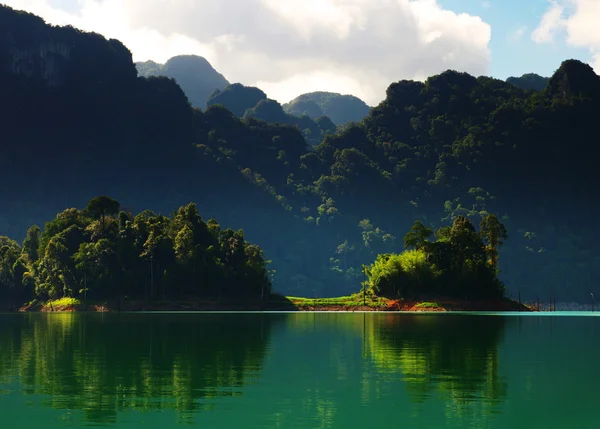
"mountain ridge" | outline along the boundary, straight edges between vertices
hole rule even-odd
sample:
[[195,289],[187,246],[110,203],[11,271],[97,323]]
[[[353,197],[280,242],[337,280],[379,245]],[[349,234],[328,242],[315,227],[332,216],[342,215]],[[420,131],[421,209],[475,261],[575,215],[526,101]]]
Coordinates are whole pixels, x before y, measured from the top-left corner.
[[144,77],[157,76],[165,76],[175,79],[185,92],[192,105],[196,107],[205,108],[209,98],[214,91],[223,89],[229,84],[228,80],[211,65],[205,58],[195,55],[181,55],[170,58],[165,64],[160,64],[153,61],[139,62],[135,64],[139,75]]
[[[402,238],[417,218],[429,227],[449,226],[456,217],[465,216],[475,224],[487,213],[496,213],[506,225],[509,237],[500,253],[501,277],[513,297],[587,301],[599,275],[600,260],[595,250],[600,238],[595,222],[600,214],[595,202],[597,149],[594,126],[600,107],[597,77],[588,65],[571,59],[561,64],[544,91],[524,90],[501,80],[448,71],[419,82],[402,80],[389,85],[386,98],[359,123],[351,123],[322,137],[322,142],[310,148],[302,131],[295,126],[266,123],[253,115],[238,117],[220,105],[194,110],[180,86],[172,79],[161,77],[138,77],[129,52],[120,42],[66,27],[51,27],[35,16],[0,6],[0,112],[3,138],[2,155],[7,161],[1,174],[0,234],[20,238],[29,225],[53,218],[67,207],[81,207],[96,195],[112,195],[134,212],[147,208],[166,213],[193,200],[203,218],[216,217],[224,227],[243,228],[249,240],[261,246],[272,263],[275,291],[291,294],[331,296],[356,292],[362,280],[361,265],[373,262],[377,254],[397,252],[403,248]],[[70,49],[69,60],[38,68],[42,43],[49,39]],[[31,56],[15,55],[14,44]],[[51,67],[55,72],[50,80],[43,78]],[[18,70],[11,65],[25,57]]]

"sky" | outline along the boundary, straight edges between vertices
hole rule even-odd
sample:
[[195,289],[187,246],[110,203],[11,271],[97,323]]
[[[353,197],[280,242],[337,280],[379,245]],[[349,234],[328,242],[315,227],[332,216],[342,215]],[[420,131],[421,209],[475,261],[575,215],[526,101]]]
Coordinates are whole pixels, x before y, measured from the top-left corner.
[[589,63],[600,74],[600,0],[0,0],[13,8],[31,12],[56,25],[69,25],[121,40],[131,51],[134,61],[152,60],[161,63],[176,55],[193,54],[203,56],[230,81],[261,88],[269,97],[284,103],[303,93],[322,90],[356,95],[374,106],[385,98],[385,91],[390,83],[405,79],[421,80],[449,69],[504,79],[530,72],[550,76],[564,60],[573,58]]

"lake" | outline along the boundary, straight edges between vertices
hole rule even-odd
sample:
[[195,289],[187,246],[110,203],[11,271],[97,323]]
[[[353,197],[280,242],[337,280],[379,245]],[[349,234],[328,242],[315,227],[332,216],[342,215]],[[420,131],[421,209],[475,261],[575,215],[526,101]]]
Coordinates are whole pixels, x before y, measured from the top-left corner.
[[325,428],[429,428],[596,429],[600,427],[600,318],[593,313],[504,314],[298,313],[154,313],[88,314],[49,313],[43,314],[0,314],[0,405],[2,426],[10,429],[103,426],[110,428],[158,428],[197,427],[216,429],[284,428],[288,429]]

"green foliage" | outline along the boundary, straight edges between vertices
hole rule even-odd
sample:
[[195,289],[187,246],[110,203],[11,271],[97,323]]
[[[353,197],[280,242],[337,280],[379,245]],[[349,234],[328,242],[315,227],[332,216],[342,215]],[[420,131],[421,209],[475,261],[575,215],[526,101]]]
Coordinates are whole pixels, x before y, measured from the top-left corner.
[[55,311],[62,308],[77,307],[81,305],[81,301],[79,299],[71,297],[64,297],[58,299],[47,301],[42,307],[48,310]]
[[315,298],[293,297],[286,297],[291,303],[300,308],[332,307],[337,306],[347,308],[366,306],[372,308],[385,307],[388,303],[386,299],[370,296],[366,297],[361,293],[346,296],[330,298]]
[[212,93],[207,102],[207,107],[221,105],[229,110],[238,117],[242,117],[248,109],[253,109],[260,101],[268,99],[267,98],[266,94],[258,88],[245,86],[239,83],[234,83],[221,90],[217,90]]
[[432,230],[428,228],[421,222],[417,220],[413,225],[411,229],[404,237],[404,245],[405,249],[413,247],[418,250],[425,246],[428,238],[433,234]]
[[421,302],[416,305],[417,308],[441,308],[441,307],[438,303],[434,302]]
[[[55,220],[48,222],[41,235],[45,244],[39,253],[33,250],[35,241],[40,237],[39,227],[30,228],[22,250],[17,243],[7,238],[0,237],[0,296],[27,301],[33,299],[64,299],[52,305],[69,305],[70,300],[83,296],[98,299],[120,299],[125,296],[152,299],[183,298],[188,297],[267,298],[272,290],[262,249],[247,242],[242,231],[222,230],[216,221],[203,222],[194,203],[179,208],[171,218],[145,211],[134,217],[122,211],[117,219],[103,217],[116,214],[120,204],[109,197],[99,197],[91,200],[84,211],[70,209],[58,214]],[[101,233],[96,233],[102,221]]]
[[414,297],[426,293],[429,286],[437,277],[435,266],[431,264],[427,261],[428,256],[426,252],[422,250],[409,250],[399,254],[386,254],[378,255],[374,264],[366,270],[367,275],[369,279],[368,284],[369,290],[373,293],[381,296],[394,297]]
[[31,263],[38,260],[38,252],[40,245],[41,233],[41,229],[36,225],[32,225],[27,231],[27,233],[22,245],[22,253],[28,260]]
[[[469,220],[463,217],[456,218],[450,230],[445,229],[436,235],[439,239],[434,242],[425,241],[425,237],[429,237],[432,233],[418,221],[414,224],[411,233],[407,234],[409,243],[417,242],[416,249],[405,251],[400,254],[380,254],[372,265],[365,270],[369,280],[366,285],[372,293],[387,297],[420,298],[430,295],[452,296],[469,299],[492,298],[500,298],[503,294],[503,284],[496,278],[494,260],[495,248],[489,244],[487,251],[492,262],[488,262],[482,236],[490,237],[490,226],[494,226],[496,232],[505,232],[501,237],[506,238],[506,229],[493,215],[488,215],[482,223],[485,228],[478,234]],[[499,244],[499,236],[494,236],[494,243]]]
[[528,73],[518,77],[511,77],[507,78],[506,82],[525,90],[543,91],[547,86],[550,78],[540,76],[536,74],[532,73]]
[[344,95],[328,92],[314,92],[301,95],[283,106],[284,109],[287,113],[298,116],[306,115],[314,119],[323,116],[329,117],[337,125],[343,125],[350,122],[359,122],[365,118],[369,113],[370,107],[357,97],[350,95]]
[[498,265],[498,248],[504,244],[504,240],[508,237],[507,232],[505,227],[494,214],[488,214],[481,220],[480,227],[480,235],[487,247],[488,254],[490,255],[491,265],[496,269]]

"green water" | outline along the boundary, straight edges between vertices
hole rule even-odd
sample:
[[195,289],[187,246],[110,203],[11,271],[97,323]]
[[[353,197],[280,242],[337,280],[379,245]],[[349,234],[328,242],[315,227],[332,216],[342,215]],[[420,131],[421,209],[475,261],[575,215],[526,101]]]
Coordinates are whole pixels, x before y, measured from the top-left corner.
[[191,314],[0,314],[0,420],[3,428],[20,429],[101,426],[112,428],[283,428],[287,429],[324,428],[489,428],[600,429],[600,317],[585,315],[482,315],[369,313]]

